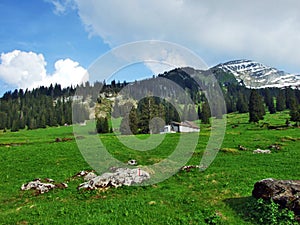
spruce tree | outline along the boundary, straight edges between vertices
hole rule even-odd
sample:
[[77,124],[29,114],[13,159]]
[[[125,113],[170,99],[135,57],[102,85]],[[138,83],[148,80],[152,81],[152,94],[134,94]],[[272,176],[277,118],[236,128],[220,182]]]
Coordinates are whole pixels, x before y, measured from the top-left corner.
[[278,111],[282,111],[286,109],[285,93],[281,90],[280,90],[276,98],[276,110]]
[[2,130],[6,128],[7,126],[7,114],[5,112],[1,112],[0,110],[0,129]]
[[28,129],[33,130],[31,129],[36,129],[37,128],[36,119],[34,118],[30,118],[29,121]]
[[275,106],[274,104],[274,100],[270,93],[270,91],[267,87],[267,89],[265,89],[264,98],[266,106],[267,106],[270,113],[271,114],[277,113],[276,112]]
[[138,120],[137,116],[136,109],[133,107],[130,112],[129,117],[129,126],[132,134],[137,134],[138,132]]
[[295,96],[295,92],[292,90],[294,89],[288,88],[285,89],[286,106],[287,109],[292,109],[292,105],[295,98],[296,98]]
[[19,131],[19,122],[16,118],[14,121],[13,119],[11,131],[14,132]]
[[293,98],[291,98],[290,101],[290,107],[291,107],[290,111],[289,115],[290,113],[290,120],[296,122],[298,124],[300,121],[300,108],[295,97]]
[[104,117],[101,117],[97,119],[96,123],[96,127],[97,133],[108,133],[109,131],[109,126],[107,117],[103,118]]
[[109,133],[109,126],[108,119],[109,118],[105,117],[103,123],[103,133]]
[[210,120],[211,114],[209,105],[207,101],[205,101],[202,105],[201,118],[201,122],[204,124],[209,124],[210,122]]
[[257,90],[253,89],[251,91],[249,103],[249,122],[258,122],[258,121],[263,119],[265,114],[264,103],[263,105],[262,97],[258,94]]
[[122,118],[120,125],[120,131],[122,135],[128,135],[132,134],[130,129],[129,122],[129,117],[126,116]]
[[268,109],[270,113],[271,114],[275,114],[276,112],[276,108],[275,107],[273,97],[272,100],[269,102]]
[[239,113],[245,113],[249,111],[248,105],[247,102],[245,95],[244,95],[240,92],[238,96],[238,101],[237,99],[236,107]]
[[154,98],[152,97],[148,97],[141,99],[138,105],[138,124],[139,132],[143,134],[148,134],[150,131],[149,126],[150,120],[156,116],[157,114],[157,105],[155,105]]
[[200,105],[198,105],[197,110],[197,114],[199,119],[201,119],[202,115],[201,113],[201,109]]

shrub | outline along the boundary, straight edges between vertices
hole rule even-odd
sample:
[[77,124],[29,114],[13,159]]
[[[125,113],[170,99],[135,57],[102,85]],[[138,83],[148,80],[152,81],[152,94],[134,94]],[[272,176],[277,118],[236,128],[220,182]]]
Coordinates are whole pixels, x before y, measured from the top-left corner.
[[298,224],[295,219],[294,213],[291,211],[287,209],[281,209],[279,205],[272,200],[268,201],[261,199],[255,200],[257,199],[253,199],[253,201],[249,202],[247,206],[248,215],[252,220],[258,224],[263,224],[276,225],[280,224],[285,225]]

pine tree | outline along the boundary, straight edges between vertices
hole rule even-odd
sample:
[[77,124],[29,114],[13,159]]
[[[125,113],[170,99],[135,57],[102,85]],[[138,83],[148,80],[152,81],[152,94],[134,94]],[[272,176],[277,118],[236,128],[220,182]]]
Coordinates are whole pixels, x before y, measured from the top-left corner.
[[97,119],[96,123],[96,127],[97,133],[109,133],[109,126],[107,117],[103,118],[104,117],[101,117]]
[[236,107],[239,113],[245,113],[249,111],[248,105],[246,99],[245,95],[244,95],[240,92],[238,96],[238,101],[237,99]]
[[201,109],[200,105],[198,105],[197,110],[197,114],[199,119],[201,119],[202,115],[201,113]]
[[2,130],[6,128],[7,126],[7,114],[5,112],[1,112],[0,110],[0,129]]
[[276,110],[278,111],[282,111],[286,109],[285,93],[284,92],[280,90],[279,93],[276,98]]
[[264,90],[264,98],[266,106],[267,106],[270,113],[271,114],[277,113],[276,112],[275,106],[274,104],[274,100],[270,93],[270,91],[268,88]]
[[43,112],[39,118],[38,127],[39,128],[46,128],[46,117],[44,113]]
[[136,109],[133,107],[130,112],[129,117],[129,126],[132,134],[137,134],[138,132],[138,120],[137,116]]
[[292,97],[290,100],[290,107],[291,107],[290,111],[289,115],[290,113],[290,120],[296,122],[298,124],[300,121],[300,108],[297,103],[297,101],[295,97],[295,95],[293,99]]
[[168,102],[164,102],[165,119],[166,124],[168,124],[173,121],[178,121],[176,122],[180,121],[179,114],[176,109],[172,104]]
[[262,97],[258,94],[257,90],[253,89],[251,91],[249,103],[249,122],[258,122],[258,121],[263,119],[265,114],[264,105],[262,99]]
[[188,110],[188,106],[185,104],[183,108],[182,115],[182,120],[189,120],[188,116],[189,112]]
[[108,119],[109,118],[105,117],[103,123],[103,133],[109,133],[109,126]]
[[195,110],[195,106],[192,104],[188,106],[188,109],[187,120],[192,121],[196,120],[197,118],[197,114]]
[[286,89],[285,90],[286,106],[287,109],[291,109],[292,107],[293,102],[295,98],[295,92],[292,90],[294,89],[288,88]]
[[11,131],[14,132],[19,131],[19,121],[17,120],[13,120]]
[[120,126],[120,131],[122,135],[128,135],[132,134],[129,124],[129,116],[124,116],[121,121]]
[[23,116],[21,119],[20,117],[19,124],[19,128],[21,129],[25,129],[25,121]]
[[276,112],[276,108],[275,107],[273,97],[272,100],[269,102],[268,109],[270,113],[271,114],[275,114]]
[[28,129],[33,130],[31,129],[36,129],[37,128],[36,119],[34,118],[30,118],[29,125],[28,124]]
[[207,101],[205,101],[202,105],[201,118],[201,122],[204,124],[209,124],[210,122],[210,120],[211,114],[209,105]]
[[157,111],[157,107],[155,106],[154,99],[153,97],[146,97],[139,102],[138,107],[138,124],[139,132],[143,134],[148,134],[150,131],[149,124],[151,119],[156,116]]
[[137,124],[138,126],[138,120],[137,116],[136,111],[134,108],[129,114],[129,115],[124,116],[121,122],[120,127],[120,131],[122,135],[129,135],[136,134],[138,133],[138,129]]

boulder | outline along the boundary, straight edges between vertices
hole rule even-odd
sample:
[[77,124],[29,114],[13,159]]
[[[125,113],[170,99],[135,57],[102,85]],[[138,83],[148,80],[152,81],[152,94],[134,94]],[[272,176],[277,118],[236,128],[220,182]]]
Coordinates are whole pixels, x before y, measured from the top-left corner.
[[112,187],[116,188],[124,185],[126,186],[130,186],[135,184],[139,184],[145,181],[146,180],[150,179],[150,175],[146,171],[142,170],[139,168],[132,169],[126,168],[112,168],[113,172],[108,172],[103,174],[99,176],[97,176],[83,183],[78,186],[78,189],[88,189],[90,190],[102,188],[107,188]]
[[36,190],[38,194],[42,194],[48,192],[53,189],[55,188],[59,188],[63,189],[68,187],[69,186],[65,183],[54,183],[54,180],[49,178],[46,178],[45,181],[41,182],[43,181],[39,178],[24,184],[21,186],[21,190],[23,191],[28,190],[32,190],[30,189]]
[[269,179],[264,179],[255,183],[254,188],[252,192],[252,195],[256,198],[261,198],[266,200],[270,200],[271,199],[276,203],[277,203],[282,207],[287,208],[293,211],[298,216],[300,216],[300,180],[278,180],[271,178],[267,178]]
[[253,154],[271,154],[271,151],[267,149],[268,150],[263,150],[258,148],[258,149],[253,151]]
[[93,172],[89,172],[85,175],[84,176],[84,181],[88,181],[98,176]]

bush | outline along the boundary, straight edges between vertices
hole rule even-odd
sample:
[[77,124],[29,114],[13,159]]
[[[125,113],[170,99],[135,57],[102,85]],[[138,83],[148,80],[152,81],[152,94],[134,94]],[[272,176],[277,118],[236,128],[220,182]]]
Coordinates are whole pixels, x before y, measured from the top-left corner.
[[251,219],[254,222],[258,224],[270,225],[281,224],[283,225],[298,224],[295,219],[294,213],[291,211],[287,209],[281,209],[279,205],[272,200],[268,201],[261,199],[255,200],[257,199],[253,199],[253,201],[249,202],[247,206],[248,214],[248,215]]

